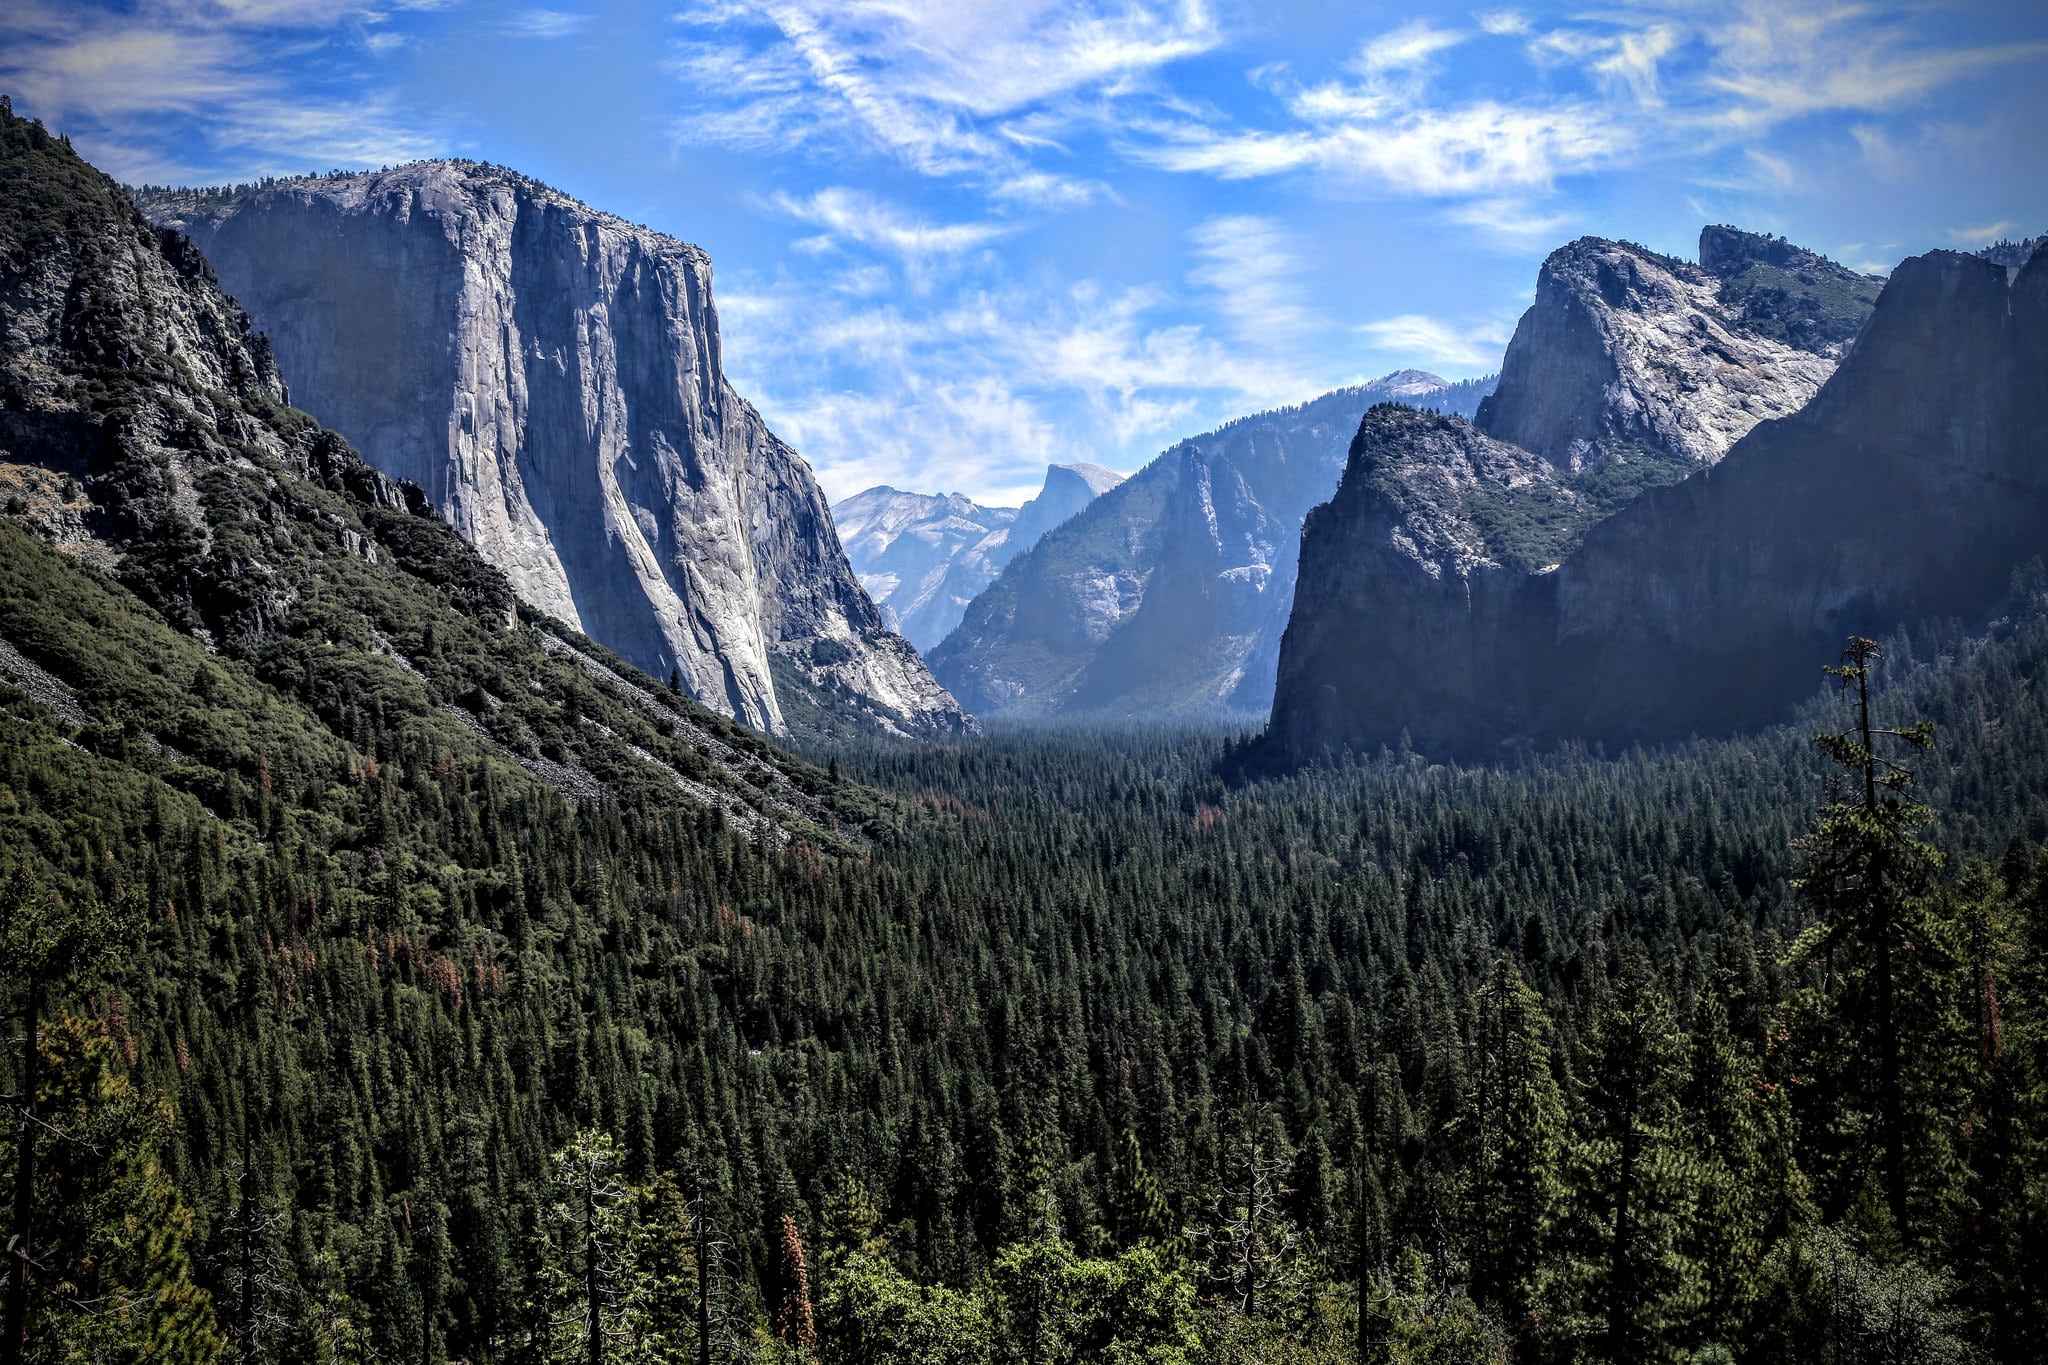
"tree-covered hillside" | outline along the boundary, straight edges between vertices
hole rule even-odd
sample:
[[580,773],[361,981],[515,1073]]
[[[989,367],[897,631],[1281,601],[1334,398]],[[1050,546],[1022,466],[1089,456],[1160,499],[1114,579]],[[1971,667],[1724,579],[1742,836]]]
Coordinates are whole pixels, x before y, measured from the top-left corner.
[[284,403],[262,348],[182,242],[155,236],[40,127],[0,123],[0,202],[58,203],[0,218],[0,336],[0,991],[8,1017],[0,1194],[9,1248],[0,1362],[1129,1362],[2038,1359],[2048,1347],[2048,1020],[2048,594],[2027,574],[1989,635],[1887,641],[1874,704],[1917,788],[1867,766],[1839,700],[1764,736],[1613,756],[1567,751],[1463,768],[1396,751],[1276,779],[1250,773],[1242,736],[1071,732],[793,757],[703,713],[564,630],[507,614],[504,586],[434,515]]

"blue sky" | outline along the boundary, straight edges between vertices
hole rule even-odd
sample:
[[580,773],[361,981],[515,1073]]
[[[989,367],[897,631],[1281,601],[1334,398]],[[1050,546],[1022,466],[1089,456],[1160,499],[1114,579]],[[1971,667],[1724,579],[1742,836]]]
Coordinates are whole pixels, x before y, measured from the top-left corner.
[[10,0],[0,11],[0,87],[125,181],[192,184],[458,154],[512,165],[607,210],[703,245],[714,257],[728,373],[839,497],[879,481],[1015,503],[1035,489],[1046,462],[1088,459],[1129,471],[1184,434],[1410,364],[1458,378],[1493,370],[1548,249],[1581,234],[1623,237],[1689,257],[1707,220],[1777,232],[1872,270],[1924,249],[2048,231],[2048,3],[1644,0],[1588,7],[1200,0],[727,0],[525,8],[460,0]]

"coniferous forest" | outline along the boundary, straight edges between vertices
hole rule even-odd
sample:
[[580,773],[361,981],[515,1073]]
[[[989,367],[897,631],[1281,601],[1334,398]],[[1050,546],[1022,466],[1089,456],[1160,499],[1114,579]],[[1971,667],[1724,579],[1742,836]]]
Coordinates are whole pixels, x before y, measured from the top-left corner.
[[1622,752],[1514,749],[1464,767],[1398,747],[1283,771],[1257,735],[1209,730],[1042,730],[780,750],[529,609],[424,503],[283,402],[281,382],[187,240],[153,232],[114,187],[44,128],[0,117],[0,221],[10,326],[0,363],[0,968],[6,1267],[0,1362],[982,1365],[1578,1361],[2030,1362],[2048,1351],[2048,580],[2036,559],[1989,620],[1842,644],[1796,718],[1758,733]]
[[[11,688],[4,744],[7,984],[18,1025],[6,1088],[35,1115],[7,1166],[17,1223],[33,1207],[35,1261],[11,1302],[32,1360],[529,1361],[2033,1360],[2048,1339],[2048,1025],[2041,1013],[2048,954],[2048,620],[2026,582],[1989,636],[1897,641],[1846,662],[1798,723],[1754,738],[1607,757],[1578,751],[1463,769],[1396,752],[1292,776],[1262,776],[1255,744],[1200,732],[1028,734],[837,753],[831,768],[884,794],[873,841],[836,850],[762,839],[643,801],[572,803],[434,746],[389,687],[331,701],[327,729],[270,724],[248,754],[172,763],[111,723],[72,728]],[[192,707],[250,705],[241,664],[201,660]],[[103,703],[186,665],[168,648],[101,682]],[[1854,690],[1867,682],[1877,735],[1870,791]]]

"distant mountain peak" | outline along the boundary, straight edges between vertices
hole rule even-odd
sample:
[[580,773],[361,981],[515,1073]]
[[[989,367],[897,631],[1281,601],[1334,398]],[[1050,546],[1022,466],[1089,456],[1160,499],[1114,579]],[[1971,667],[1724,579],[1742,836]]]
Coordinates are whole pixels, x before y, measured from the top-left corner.
[[1087,462],[1078,462],[1069,464],[1055,464],[1048,467],[1048,482],[1052,478],[1054,471],[1062,471],[1078,476],[1087,486],[1093,495],[1100,495],[1122,482],[1125,476],[1098,464]]
[[1477,414],[1480,430],[1570,468],[1640,452],[1684,466],[1711,465],[1758,422],[1798,411],[1826,381],[1842,351],[1869,318],[1880,283],[1781,240],[1730,228],[1710,226],[1702,235],[1702,255],[1713,267],[1686,262],[1633,243],[1585,236],[1551,253],[1539,271],[1535,301],[1520,320],[1505,355],[1499,388]]
[[1096,463],[1049,464],[1040,492],[1020,508],[983,507],[961,494],[918,494],[885,487],[866,490],[834,505],[833,514],[849,557],[864,586],[912,643],[922,649],[934,648],[958,623],[964,610],[1008,562],[1032,547],[1042,535],[1121,482],[1124,477]]
[[1448,381],[1429,371],[1403,367],[1361,387],[1379,392],[1391,398],[1417,397],[1449,387]]

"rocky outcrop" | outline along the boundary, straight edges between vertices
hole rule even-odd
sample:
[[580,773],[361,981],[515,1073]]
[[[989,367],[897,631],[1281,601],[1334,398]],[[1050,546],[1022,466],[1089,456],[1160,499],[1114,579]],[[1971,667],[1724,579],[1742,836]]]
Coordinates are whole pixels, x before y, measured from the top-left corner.
[[[1980,618],[2001,595],[2016,564],[2040,551],[2048,525],[2048,253],[2014,276],[1992,261],[1940,251],[1904,262],[1890,278],[1868,324],[1822,391],[1795,415],[1757,425],[1710,470],[1643,494],[1559,544],[1557,564],[1509,563],[1482,539],[1434,554],[1402,542],[1415,523],[1385,471],[1396,454],[1474,475],[1449,503],[1454,523],[1469,524],[1489,485],[1542,474],[1489,447],[1480,431],[1436,434],[1416,415],[1363,424],[1338,496],[1311,518],[1304,536],[1302,583],[1283,651],[1269,737],[1278,754],[1295,761],[1409,740],[1430,752],[1484,756],[1504,741],[1655,741],[1764,723],[1810,692],[1846,634],[1877,636],[1920,620]],[[1480,477],[1479,456],[1497,453],[1507,473]]]
[[933,649],[959,622],[970,601],[991,583],[1002,567],[1123,478],[1097,464],[1050,465],[1042,491],[1021,508],[982,508],[961,494],[917,494],[886,487],[870,488],[839,503],[832,511],[849,558],[864,587],[895,627],[920,650]]
[[2023,268],[2039,250],[2048,246],[2048,233],[2035,237],[2016,240],[2002,239],[1980,250],[1976,255],[2014,271]]
[[[1568,468],[1643,452],[1695,466],[1713,464],[1758,422],[1795,413],[1811,399],[1835,368],[1833,342],[1809,351],[1781,338],[1792,303],[1773,300],[1752,276],[1762,267],[1792,279],[1791,270],[1766,260],[1772,240],[1710,227],[1702,236],[1701,256],[1719,269],[1692,265],[1628,244],[1586,237],[1556,251],[1541,266],[1534,303],[1521,318],[1504,359],[1499,385],[1476,415],[1480,429]],[[1795,269],[1807,259],[1875,289],[1876,284],[1797,248],[1778,254]],[[1743,281],[1723,303],[1728,280]]]
[[1388,398],[1469,414],[1490,387],[1490,380],[1451,385],[1425,372],[1407,370],[1294,407],[1248,417],[1178,445],[1039,540],[970,605],[959,627],[931,655],[935,674],[974,711],[1023,719],[1069,717],[1145,721],[1174,716],[1262,713],[1270,702],[1279,643],[1292,598],[1302,516],[1335,489],[1350,437],[1365,409]]
[[594,211],[532,180],[476,162],[425,162],[389,171],[280,181],[237,191],[144,195],[152,219],[188,233],[266,334],[301,406],[350,437],[381,470],[417,483],[529,602],[660,677],[675,673],[693,698],[764,731],[788,730],[792,711],[826,728],[849,720],[907,733],[956,732],[967,720],[908,644],[888,629],[849,568],[810,470],[723,378],[709,259],[695,247]]

